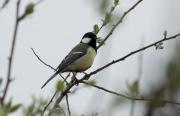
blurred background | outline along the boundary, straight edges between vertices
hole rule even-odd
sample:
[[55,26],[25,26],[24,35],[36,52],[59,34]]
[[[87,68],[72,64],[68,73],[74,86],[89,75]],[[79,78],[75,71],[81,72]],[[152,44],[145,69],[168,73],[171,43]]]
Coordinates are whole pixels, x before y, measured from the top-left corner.
[[[52,70],[45,66],[35,57],[30,48],[34,48],[37,54],[47,63],[54,67],[56,67],[72,48],[75,45],[80,41],[84,33],[88,32],[93,30],[93,24],[101,25],[105,14],[110,9],[113,4],[113,0],[77,0],[73,1],[61,0],[45,0],[35,7],[33,14],[29,16],[20,23],[18,32],[13,65],[12,76],[14,80],[10,85],[7,101],[12,98],[14,104],[19,103],[24,104],[24,108],[15,113],[11,113],[10,116],[22,116],[26,115],[26,109],[35,99],[50,99],[54,91],[56,83],[60,77],[57,77],[42,90],[40,88],[45,81],[53,74]],[[174,101],[179,101],[180,69],[180,49],[179,40],[171,40],[163,43],[164,50],[157,50],[153,47],[145,51],[127,58],[126,60],[118,63],[106,69],[92,77],[96,84],[117,92],[134,96],[142,95],[148,98],[153,98],[153,102],[133,101],[118,97],[97,89],[80,85],[75,88],[73,93],[69,95],[69,100],[72,116],[136,116],[180,116],[180,106],[164,103],[159,103],[158,98],[165,98]],[[167,36],[175,35],[180,32],[180,28],[179,24],[180,18],[180,0],[144,0],[124,19],[122,24],[119,25],[105,45],[101,47],[93,65],[87,72],[90,72],[108,63],[113,60],[121,57],[132,51],[156,41],[162,39],[164,31],[167,30]],[[8,61],[14,26],[15,16],[16,0],[11,0],[4,9],[0,11],[0,78],[3,78],[3,82],[0,88],[1,91],[5,85],[5,79],[7,72]],[[138,0],[120,0],[119,4],[115,10],[112,22],[99,33],[98,36],[105,37],[111,27],[114,23],[113,21],[117,21],[124,11],[128,10]],[[21,7],[21,13],[23,13],[25,6],[30,2],[38,2],[34,0],[22,0]],[[67,114],[65,100],[62,101],[62,106]],[[4,0],[0,0],[1,5]],[[132,88],[136,88],[134,92]]]

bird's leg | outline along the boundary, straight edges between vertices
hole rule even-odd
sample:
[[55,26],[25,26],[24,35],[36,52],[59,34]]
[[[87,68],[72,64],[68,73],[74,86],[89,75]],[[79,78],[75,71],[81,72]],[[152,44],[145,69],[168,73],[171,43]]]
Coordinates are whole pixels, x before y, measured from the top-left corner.
[[78,85],[77,81],[78,83],[78,79],[76,77],[77,73],[76,72],[72,72],[73,76],[72,75],[71,83],[76,82],[77,84]]

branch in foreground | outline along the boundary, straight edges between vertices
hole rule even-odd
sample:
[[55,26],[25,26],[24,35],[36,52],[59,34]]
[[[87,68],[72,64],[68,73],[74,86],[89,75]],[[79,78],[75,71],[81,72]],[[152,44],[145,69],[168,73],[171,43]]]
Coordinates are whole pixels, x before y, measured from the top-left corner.
[[69,116],[71,116],[70,106],[69,105],[68,94],[66,94],[66,101],[68,112]]
[[13,36],[12,41],[10,55],[8,59],[9,60],[8,69],[7,75],[6,80],[7,78],[6,82],[5,87],[2,98],[1,99],[1,103],[3,106],[4,102],[4,101],[6,97],[10,82],[11,82],[11,78],[12,64],[14,56],[15,47],[16,43],[17,33],[20,20],[19,19],[18,21],[19,15],[20,4],[21,0],[18,0],[16,6],[16,11],[15,24]]
[[137,6],[144,0],[140,0],[137,2],[131,7],[126,11],[125,11],[121,17],[120,17],[119,21],[115,24],[107,35],[99,45],[97,48],[98,49],[105,43],[112,34],[119,24],[122,23],[122,22],[128,13],[129,14],[135,7],[136,9],[136,5]]
[[49,105],[51,104],[57,93],[57,90],[53,95],[52,97],[48,103],[44,108],[41,115],[43,116]]
[[[171,36],[167,38],[166,37],[158,41],[146,46],[132,52],[131,52],[123,57],[120,58],[111,62],[100,68],[88,74],[87,74],[81,79],[77,81],[75,81],[69,84],[70,85],[66,87],[64,91],[63,90],[60,96],[59,96],[55,103],[53,107],[54,108],[59,104],[64,97],[70,90],[71,88],[79,83],[81,83],[83,81],[88,79],[93,75],[105,69],[106,68],[107,68],[112,65],[124,60],[129,57],[135,54],[143,51],[147,49],[148,48],[152,47],[158,44],[158,43],[162,43],[161,42],[173,39],[175,39],[180,36],[180,34],[175,34],[177,35]],[[168,103],[172,103],[177,104],[171,101],[167,101]],[[142,99],[133,99],[136,100],[144,100]],[[128,96],[123,96],[126,97]]]
[[[42,63],[46,66],[50,68],[55,71],[57,70],[50,65],[44,62],[36,53],[32,47],[31,49],[33,53],[41,63]],[[61,77],[66,83],[68,86],[68,83],[66,79],[67,78],[65,78],[60,74],[59,74]]]
[[[104,91],[112,94],[115,95],[125,98],[129,100],[142,101],[151,101],[154,99],[139,97],[135,97],[129,96],[115,92],[111,90],[106,89],[106,88],[95,85],[84,81],[81,81],[83,82],[79,82],[90,86]],[[163,99],[159,99],[160,101],[171,104],[180,105],[180,102],[167,100]]]

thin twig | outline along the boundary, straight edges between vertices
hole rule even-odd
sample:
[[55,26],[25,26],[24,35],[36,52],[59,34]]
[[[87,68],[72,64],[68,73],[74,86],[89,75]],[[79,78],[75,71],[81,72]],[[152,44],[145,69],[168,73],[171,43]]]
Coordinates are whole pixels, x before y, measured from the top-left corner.
[[112,34],[113,32],[117,27],[121,22],[122,24],[122,22],[126,16],[128,14],[139,4],[144,0],[140,0],[137,2],[131,7],[126,11],[125,11],[118,21],[112,28],[105,38],[103,40],[97,47],[98,50],[108,39]]
[[78,84],[78,81],[73,81],[73,82],[69,84],[70,85],[66,87],[64,91],[63,90],[60,96],[59,96],[55,102],[54,106],[52,107],[54,108],[59,104],[64,97],[74,85]]
[[[55,97],[57,93],[57,90],[53,95],[49,102],[48,103],[44,108],[42,114],[44,114],[47,109],[52,102]],[[69,72],[65,79],[66,80],[70,75],[70,74]],[[67,83],[66,83],[68,87],[69,85],[68,81]],[[43,60],[44,63],[43,64],[45,63],[46,64]]]
[[14,55],[15,48],[17,37],[17,33],[20,20],[18,20],[19,14],[20,4],[21,0],[19,0],[17,1],[16,10],[15,24],[14,31],[12,41],[10,55],[8,59],[9,60],[8,69],[7,75],[6,80],[7,78],[6,82],[5,87],[1,101],[2,106],[3,105],[6,97],[10,82],[11,82],[11,76],[12,66]]
[[32,50],[34,55],[38,58],[38,60],[46,66],[50,68],[55,71],[57,70],[50,65],[44,62],[36,53],[32,47],[31,50]]
[[71,116],[70,105],[69,106],[68,94],[66,94],[66,101],[68,112],[69,116]]
[[[92,84],[84,81],[81,81],[83,82],[79,82],[87,85],[88,85],[92,87],[94,87],[98,89],[102,90],[109,93],[122,97],[129,100],[142,101],[151,101],[154,99],[149,98],[139,97],[135,97],[129,96],[115,92],[116,91],[109,90],[103,87],[101,87],[97,85]],[[158,99],[166,103],[177,105],[180,105],[180,102],[167,100],[163,99]]]
[[[32,47],[31,49],[33,53],[41,63],[42,63],[46,66],[50,68],[55,71],[57,70],[50,65],[44,62],[36,53]],[[60,74],[59,74],[61,77],[66,83],[68,86],[68,83],[66,79],[67,78],[65,78]]]
[[100,32],[105,25],[104,24],[103,22],[99,29],[96,33],[96,35]]
[[53,95],[52,97],[46,106],[45,106],[41,115],[43,116],[43,115],[49,106],[51,104],[57,93],[57,90]]
[[45,1],[46,0],[40,0],[35,3],[33,4],[36,6]]

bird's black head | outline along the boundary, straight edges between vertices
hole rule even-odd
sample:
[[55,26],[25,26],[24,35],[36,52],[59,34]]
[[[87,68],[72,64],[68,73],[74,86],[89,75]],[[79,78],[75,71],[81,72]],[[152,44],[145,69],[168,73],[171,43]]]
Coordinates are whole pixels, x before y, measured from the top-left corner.
[[87,32],[87,34],[86,32],[82,38],[81,43],[82,43],[86,44],[94,48],[95,50],[96,48],[96,41],[97,37],[95,33],[91,32]]

